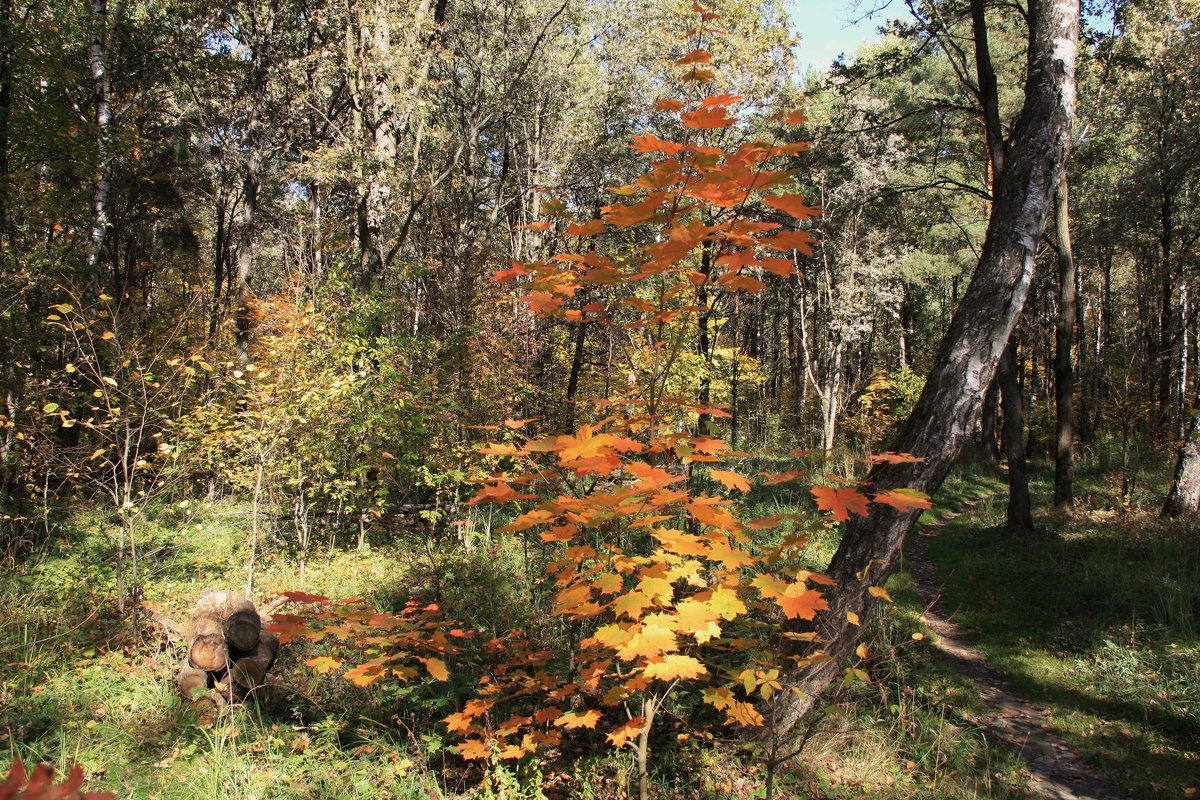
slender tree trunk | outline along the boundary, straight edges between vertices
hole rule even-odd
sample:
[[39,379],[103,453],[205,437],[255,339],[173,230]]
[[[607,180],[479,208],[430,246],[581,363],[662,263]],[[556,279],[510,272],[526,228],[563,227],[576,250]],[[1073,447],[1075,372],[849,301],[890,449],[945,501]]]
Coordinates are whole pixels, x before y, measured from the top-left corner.
[[1200,418],[1200,394],[1193,403],[1193,411],[1184,440],[1177,457],[1173,483],[1161,513],[1169,517],[1194,517],[1200,509],[1200,427],[1197,423]]
[[1018,342],[1015,336],[1010,339],[997,368],[997,381],[999,385],[1004,422],[1004,448],[1008,472],[1009,494],[1007,509],[1007,528],[1010,534],[1022,534],[1033,530],[1033,523],[1026,465],[1024,426],[1024,417],[1022,409],[1022,387],[1018,376],[1017,361]]
[[984,395],[981,411],[980,434],[980,442],[982,453],[988,461],[998,464],[1001,456],[997,443],[997,408],[999,389],[998,383],[994,380]]
[[582,321],[576,324],[574,347],[566,392],[566,421],[565,432],[575,431],[576,399],[579,381],[584,359],[585,348],[586,326]]
[[235,266],[236,295],[235,318],[235,339],[237,360],[243,364],[250,362],[249,343],[252,326],[251,304],[253,293],[251,284],[255,241],[255,221],[260,183],[259,158],[253,147],[248,155],[243,176],[243,196],[238,222],[238,245]]
[[255,38],[252,48],[248,100],[249,106],[245,132],[246,160],[243,172],[243,198],[237,226],[237,253],[235,263],[236,299],[235,316],[236,357],[243,364],[249,361],[249,343],[252,325],[251,301],[253,292],[251,286],[256,234],[256,215],[265,157],[265,142],[261,141],[261,113],[266,103],[269,76],[273,63],[274,26],[278,11],[278,0],[270,0],[262,27],[254,32]]
[[97,162],[94,179],[92,206],[92,222],[86,261],[85,280],[91,281],[97,278],[96,272],[105,243],[109,224],[108,198],[110,189],[112,166],[111,144],[112,138],[111,87],[109,41],[109,12],[107,0],[93,0],[91,21],[92,35],[90,57],[95,105],[96,143]]
[[[1030,37],[1025,99],[1002,174],[998,178],[981,260],[937,352],[926,386],[894,449],[913,453],[924,460],[914,463],[877,465],[866,480],[875,492],[904,486],[932,494],[941,484],[974,429],[984,394],[1027,298],[1036,263],[1036,251],[1069,150],[1075,105],[1075,61],[1078,44],[1079,0],[1032,0],[1029,7]],[[861,629],[846,618],[850,611],[865,620],[875,601],[868,588],[884,583],[896,564],[905,536],[921,512],[900,512],[881,504],[873,504],[867,517],[854,517],[845,527],[843,538],[827,572],[836,584],[828,593],[830,607],[819,619],[817,632],[826,658],[789,672],[786,687],[774,696],[773,720],[780,735],[789,733],[827,687],[841,676],[841,665],[852,652]]]
[[[711,405],[711,391],[712,347],[710,339],[710,324],[712,315],[711,298],[707,292],[707,281],[697,288],[697,305],[699,309],[697,320],[697,353],[701,360],[701,373],[697,395],[698,404],[705,408]],[[711,271],[711,254],[706,246],[702,251],[700,272],[707,277]],[[703,412],[698,415],[697,430],[698,435],[707,435],[711,416]]]
[[[8,202],[9,198],[8,177],[8,159],[10,143],[9,132],[9,123],[11,111],[12,65],[12,52],[7,49],[0,56],[0,253],[3,253],[8,237]],[[12,34],[13,0],[0,0],[0,40],[12,43]]]
[[1070,233],[1069,200],[1069,182],[1064,169],[1056,195],[1055,212],[1058,248],[1059,305],[1056,326],[1056,345],[1054,370],[1057,440],[1055,467],[1054,506],[1056,510],[1067,510],[1073,505],[1073,488],[1074,466],[1073,450],[1075,423],[1073,408],[1074,380],[1072,361],[1073,335],[1077,318],[1076,275]]

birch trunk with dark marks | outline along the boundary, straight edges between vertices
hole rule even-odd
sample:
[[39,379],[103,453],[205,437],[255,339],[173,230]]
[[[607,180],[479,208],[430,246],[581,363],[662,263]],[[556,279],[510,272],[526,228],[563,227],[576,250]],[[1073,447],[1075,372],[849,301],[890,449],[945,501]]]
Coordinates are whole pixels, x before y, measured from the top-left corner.
[[1025,433],[1021,383],[1018,376],[1017,363],[1018,340],[1015,336],[1010,339],[997,367],[997,382],[1000,388],[1001,404],[1003,415],[1004,450],[1008,472],[1009,494],[1007,506],[1007,529],[1010,534],[1024,534],[1033,530],[1033,522],[1026,464]]
[[1055,205],[1058,250],[1059,307],[1056,323],[1056,346],[1054,370],[1057,438],[1055,469],[1054,506],[1056,510],[1067,510],[1073,505],[1073,483],[1074,469],[1073,446],[1075,431],[1075,421],[1073,405],[1074,375],[1072,360],[1073,337],[1077,320],[1077,278],[1070,233],[1069,184],[1065,169],[1060,179]]
[[109,222],[108,203],[112,169],[111,143],[112,139],[111,88],[109,45],[109,12],[107,0],[93,0],[91,20],[92,35],[90,58],[95,105],[96,145],[96,165],[93,190],[92,209],[92,221],[86,260],[85,280],[91,281],[96,278],[96,272],[105,243]]
[[[1075,64],[1078,41],[1079,0],[1032,0],[1029,9],[1030,32],[1025,100],[1008,149],[1003,171],[997,176],[992,210],[980,261],[943,338],[921,398],[892,449],[910,452],[924,460],[914,463],[878,465],[867,478],[874,491],[908,487],[932,494],[939,487],[974,430],[982,400],[1026,300],[1035,268],[1035,254],[1069,150],[1075,103]],[[860,630],[846,619],[850,611],[865,619],[875,603],[868,589],[884,582],[895,567],[904,539],[921,512],[902,513],[882,504],[872,504],[869,516],[855,518],[845,526],[844,537],[827,571],[836,584],[828,593],[830,608],[817,621],[824,658],[793,670],[784,677],[791,691],[782,691],[764,708],[774,751],[828,687],[840,677],[841,666],[854,649]]]

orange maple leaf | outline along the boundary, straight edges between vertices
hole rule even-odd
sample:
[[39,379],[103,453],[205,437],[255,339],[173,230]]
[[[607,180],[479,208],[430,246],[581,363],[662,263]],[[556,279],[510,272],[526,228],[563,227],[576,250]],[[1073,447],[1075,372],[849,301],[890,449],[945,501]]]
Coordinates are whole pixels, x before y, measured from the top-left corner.
[[734,117],[730,116],[723,106],[710,106],[681,114],[680,118],[685,127],[697,129],[720,129],[729,127],[736,121]]
[[808,588],[803,581],[797,581],[787,587],[781,595],[774,599],[783,611],[786,617],[793,619],[799,617],[805,620],[811,620],[815,618],[817,611],[828,609],[828,604],[818,591]]
[[789,277],[794,274],[800,274],[795,264],[791,259],[783,258],[761,258],[758,263],[763,269],[781,277]]
[[581,223],[575,223],[569,224],[566,228],[566,235],[584,237],[595,235],[603,232],[608,228],[602,220],[597,219]]
[[812,487],[811,491],[815,498],[819,509],[832,513],[836,520],[843,522],[847,521],[851,512],[865,517],[868,512],[868,498],[856,489],[848,487],[842,488],[837,488],[825,486]]
[[741,475],[733,471],[712,469],[710,472],[711,477],[719,482],[731,491],[736,489],[742,492],[749,492],[751,487],[749,481]]
[[925,458],[916,456],[910,453],[898,453],[891,451],[886,451],[883,453],[870,456],[868,460],[872,463],[876,464],[885,463],[891,464],[906,463],[915,463],[924,461]]
[[608,740],[614,747],[620,747],[627,743],[630,739],[640,735],[645,726],[645,717],[638,716],[631,719],[623,725],[614,730],[607,735]]
[[532,291],[525,295],[523,300],[535,314],[546,314],[551,313],[563,307],[564,301],[562,298],[556,297],[550,292],[542,291]]
[[556,719],[553,724],[557,727],[562,727],[569,730],[580,728],[594,729],[602,716],[600,711],[594,709],[583,712],[568,712],[563,714]]
[[805,231],[781,231],[757,241],[760,244],[785,253],[793,249],[806,254],[811,255],[813,251],[811,246],[812,240],[811,234]]
[[710,603],[690,599],[677,603],[673,624],[677,632],[693,635],[699,645],[721,635],[721,629],[719,624],[720,614],[714,609]]
[[727,273],[718,279],[718,283],[727,290],[732,291],[743,291],[753,295],[761,292],[767,288],[767,285],[762,281],[744,274]]
[[638,152],[645,153],[662,152],[668,155],[675,155],[687,149],[685,145],[670,140],[666,140],[649,133],[634,135],[630,148]]
[[932,508],[928,495],[915,490],[901,488],[874,495],[873,501],[891,506],[901,512],[905,512],[918,509],[922,510]]
[[635,590],[627,593],[617,598],[613,605],[613,613],[618,616],[625,616],[631,619],[639,619],[643,610],[652,606],[653,602],[643,593]]
[[517,492],[509,484],[499,482],[494,484],[485,485],[479,492],[466,503],[470,505],[475,505],[487,503],[507,503],[515,500],[534,499],[536,495]]
[[765,205],[783,211],[796,219],[803,220],[811,218],[819,214],[818,210],[805,204],[802,196],[797,193],[767,196],[763,201]]
[[458,745],[455,748],[464,759],[469,760],[479,760],[491,758],[492,753],[492,748],[482,740],[470,739]]
[[670,198],[666,192],[653,192],[641,201],[631,204],[615,204],[602,207],[601,211],[605,214],[606,222],[618,228],[626,228],[648,220],[660,211]]

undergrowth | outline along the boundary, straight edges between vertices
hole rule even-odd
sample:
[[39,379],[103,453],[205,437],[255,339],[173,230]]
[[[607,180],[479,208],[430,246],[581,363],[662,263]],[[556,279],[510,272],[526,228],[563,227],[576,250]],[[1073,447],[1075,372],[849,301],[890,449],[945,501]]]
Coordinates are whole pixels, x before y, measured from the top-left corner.
[[[130,798],[431,798],[629,797],[632,753],[601,748],[568,760],[478,769],[460,761],[438,720],[446,713],[447,694],[427,686],[388,684],[363,689],[303,667],[314,645],[286,647],[272,683],[252,702],[217,720],[202,718],[174,694],[171,681],[183,651],[153,620],[155,614],[182,621],[203,587],[240,588],[245,581],[247,508],[227,503],[154,509],[140,531],[145,605],[137,617],[119,621],[114,609],[113,524],[101,513],[83,508],[67,515],[35,559],[0,579],[0,707],[4,708],[0,760],[47,761],[62,769],[79,762],[100,787]],[[932,544],[956,618],[1019,691],[1049,706],[1054,727],[1136,797],[1180,797],[1200,773],[1200,650],[1196,629],[1200,583],[1198,530],[1139,513],[1086,509],[1067,517],[1042,516],[1042,535],[1016,541],[1003,536],[1003,476],[986,464],[969,464],[946,481],[930,517],[978,503],[948,525]],[[866,625],[867,656],[854,664],[871,678],[841,685],[812,719],[803,750],[779,775],[779,796],[822,798],[1025,798],[1021,757],[989,741],[977,722],[984,711],[976,687],[939,658],[921,621],[922,604],[903,568],[888,583],[895,602]],[[517,627],[550,626],[531,578],[544,568],[542,551],[510,538],[480,535],[467,543],[406,532],[387,541],[375,536],[364,549],[325,548],[308,556],[302,578],[293,542],[269,537],[255,576],[256,598],[266,601],[282,589],[367,598],[381,609],[397,609],[410,600],[439,603],[464,624],[495,635]],[[762,791],[759,755],[733,737],[708,737],[688,727],[689,708],[676,707],[655,746],[654,796],[665,798],[752,798]],[[760,488],[749,497],[747,514],[766,515],[813,507],[802,484]],[[838,543],[834,530],[813,540],[807,558],[823,567]],[[770,471],[784,458],[759,457],[754,464]],[[1045,481],[1035,484],[1036,498],[1045,501]]]

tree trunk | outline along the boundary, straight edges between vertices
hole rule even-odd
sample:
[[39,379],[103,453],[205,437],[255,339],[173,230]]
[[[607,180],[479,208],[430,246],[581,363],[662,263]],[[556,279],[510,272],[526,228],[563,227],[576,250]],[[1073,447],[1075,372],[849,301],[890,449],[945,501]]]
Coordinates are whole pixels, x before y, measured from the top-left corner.
[[566,420],[565,431],[569,433],[575,431],[576,402],[579,380],[582,371],[585,349],[586,326],[582,321],[576,325],[574,346],[565,399],[566,411]]
[[[914,463],[877,465],[867,478],[874,492],[905,486],[931,494],[939,487],[974,429],[983,397],[1026,300],[1034,272],[1036,251],[1068,153],[1075,105],[1075,60],[1078,43],[1079,0],[1034,0],[1030,4],[1030,39],[1025,100],[1003,171],[997,179],[987,233],[979,264],[938,350],[926,386],[894,449],[911,452],[925,460]],[[821,616],[817,632],[826,658],[793,671],[785,677],[790,690],[777,693],[769,711],[776,735],[787,735],[839,674],[841,665],[853,650],[861,629],[848,621],[847,612],[865,619],[875,603],[868,589],[884,582],[895,566],[905,536],[921,512],[903,513],[876,503],[867,517],[855,517],[845,528],[843,539],[827,571],[836,584],[829,593],[830,609]]]
[[1018,534],[1030,532],[1033,527],[1026,463],[1024,431],[1024,418],[1022,410],[1022,391],[1017,369],[1018,339],[1014,336],[1010,341],[1001,358],[997,371],[997,381],[1000,387],[1002,409],[1004,420],[1004,448],[1008,470],[1009,496],[1007,508],[1007,528],[1010,534]]
[[1054,506],[1055,510],[1067,510],[1073,505],[1073,482],[1074,470],[1073,447],[1075,424],[1073,408],[1074,380],[1072,360],[1073,335],[1077,319],[1076,272],[1070,235],[1069,182],[1064,168],[1056,195],[1055,212],[1058,247],[1059,306],[1056,324],[1056,346],[1054,372],[1057,436],[1055,471]]
[[107,0],[92,0],[92,39],[90,51],[91,70],[94,84],[97,163],[95,173],[92,206],[92,223],[86,260],[85,280],[94,280],[105,242],[109,223],[108,202],[112,168],[111,142],[112,136],[110,60],[109,47],[109,17]]
[[1194,517],[1200,509],[1200,425],[1197,424],[1200,417],[1200,394],[1193,405],[1193,411],[1183,443],[1177,458],[1173,483],[1161,513],[1169,517]]
[[999,464],[1000,459],[1000,453],[997,443],[997,406],[999,390],[997,382],[993,381],[984,396],[981,411],[980,434],[980,444],[983,455],[988,461]]
[[252,292],[251,284],[253,265],[257,205],[265,157],[265,145],[260,139],[260,116],[266,103],[269,74],[272,64],[273,31],[278,9],[278,0],[269,3],[262,29],[255,32],[255,41],[251,49],[251,60],[248,103],[249,107],[245,131],[246,161],[244,166],[242,185],[243,197],[237,225],[237,252],[235,262],[236,297],[235,316],[236,357],[240,363],[249,363],[249,342],[252,325],[252,315],[250,307]]

